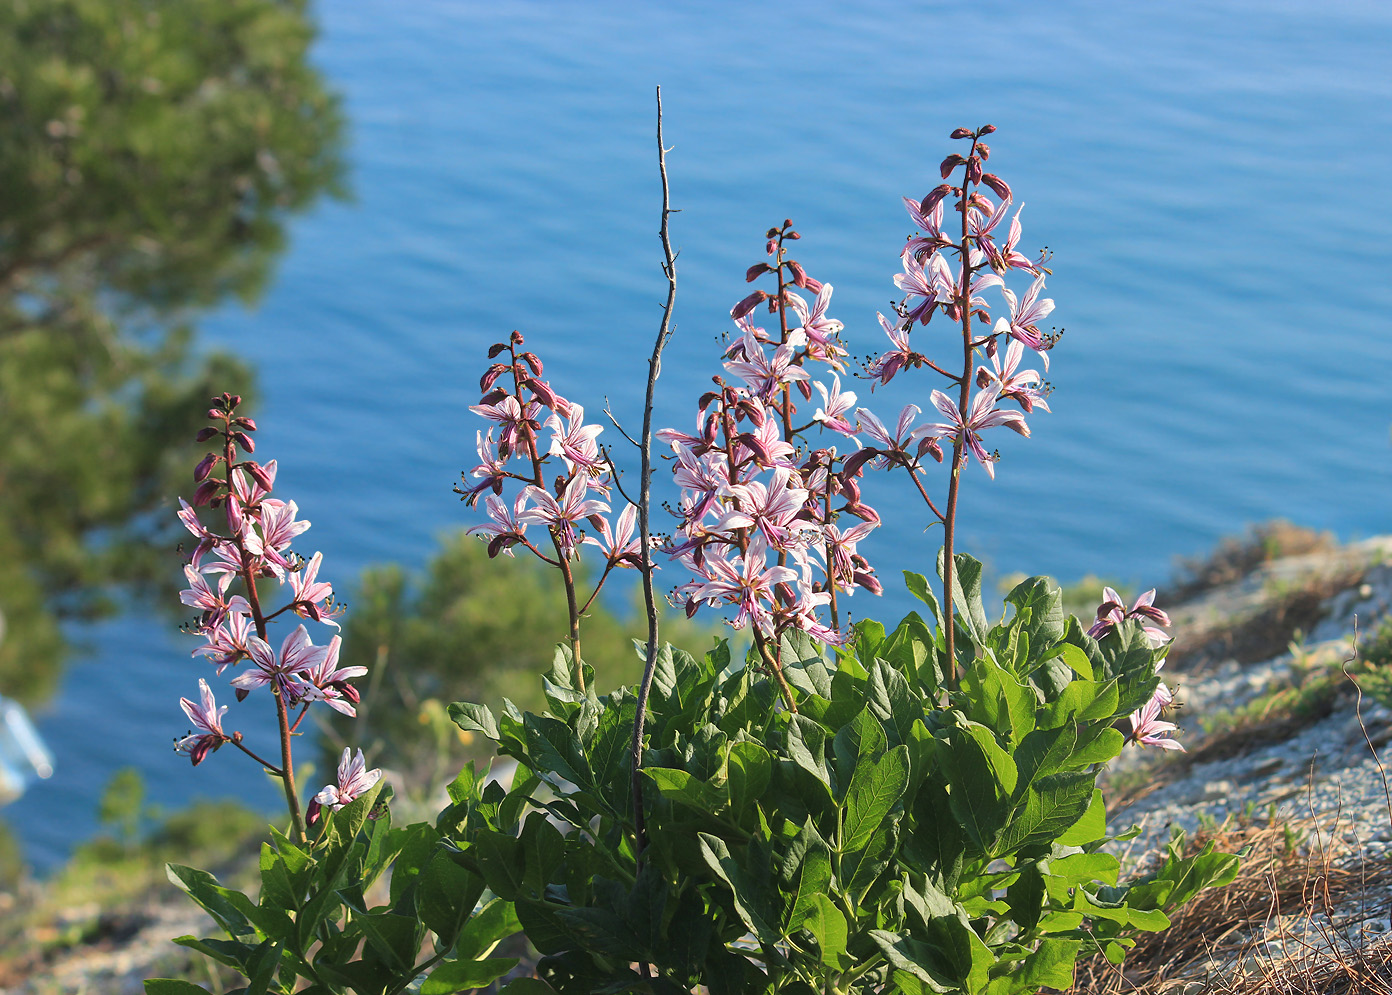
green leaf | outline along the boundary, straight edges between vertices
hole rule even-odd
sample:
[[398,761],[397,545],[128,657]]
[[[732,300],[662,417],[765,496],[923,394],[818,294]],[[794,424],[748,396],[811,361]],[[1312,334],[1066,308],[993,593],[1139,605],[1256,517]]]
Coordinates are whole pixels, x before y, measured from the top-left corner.
[[821,644],[799,629],[788,629],[780,636],[780,659],[785,678],[791,686],[803,692],[831,698],[831,672],[824,658]]
[[908,571],[904,571],[905,584],[910,593],[928,606],[935,621],[940,624],[942,619],[941,607],[926,577],[920,574]]
[[1011,966],[1010,973],[994,979],[984,989],[986,995],[1031,995],[1043,988],[1067,991],[1073,989],[1075,965],[1082,945],[1082,940],[1051,938],[1040,941],[1036,949]]
[[713,815],[723,811],[730,801],[727,789],[718,787],[696,778],[684,770],[658,767],[643,767],[641,773],[653,782],[663,796],[700,812]]
[[[771,874],[747,874],[742,866],[732,856],[724,840],[706,833],[699,833],[701,853],[709,869],[730,888],[736,910],[744,922],[762,942],[772,945],[781,941],[782,937],[777,927],[782,917],[773,909],[770,892],[777,893],[777,885]],[[759,844],[756,840],[746,850],[754,851]]]
[[795,929],[797,924],[811,911],[817,895],[826,893],[831,883],[832,873],[829,851],[812,826],[810,818],[801,835],[809,839],[801,863],[798,885],[791,911],[786,921],[790,929]]
[[833,740],[833,752],[838,796],[844,797],[855,772],[861,764],[876,757],[884,751],[887,745],[887,738],[883,728],[873,715],[868,705],[859,709],[851,720],[839,729]]
[[1070,643],[1063,643],[1058,648],[1058,658],[1084,680],[1091,681],[1096,681],[1094,668],[1086,653],[1079,647]]
[[490,709],[483,705],[472,703],[452,703],[447,710],[450,717],[464,731],[481,733],[490,740],[496,742],[500,740],[500,730],[496,719]]
[[1009,812],[1008,800],[1016,788],[1018,773],[1012,758],[1000,747],[991,731],[984,726],[968,723],[955,730],[950,740],[950,748],[941,752],[947,766],[951,785],[950,805],[953,813],[976,845],[985,853],[993,853],[997,838],[1005,826]]
[[[457,992],[481,988],[490,984],[514,968],[520,961],[516,958],[492,958],[484,960],[466,960],[444,961],[435,968],[421,986],[421,995],[452,995]],[[542,990],[550,992],[549,987],[544,986]]]
[[1028,788],[1023,807],[1017,810],[992,855],[1001,856],[1031,844],[1051,842],[1081,819],[1088,809],[1097,776],[1095,772],[1076,771],[1051,774],[1041,778]]
[[[982,564],[967,554],[954,554],[953,594],[954,614],[976,646],[984,646],[989,626],[982,601],[981,592]],[[938,559],[938,571],[941,578],[944,573],[944,554],[940,549]]]
[[1031,577],[1017,585],[1005,598],[1006,603],[1013,605],[1021,616],[1028,610],[1029,618],[1023,628],[1029,637],[1029,645],[1036,650],[1054,645],[1063,637],[1066,630],[1062,601],[1062,590],[1048,577]]
[[1062,725],[1110,718],[1115,714],[1118,701],[1118,689],[1115,681],[1100,683],[1080,679],[1070,682],[1055,699],[1039,712],[1039,727],[1044,728],[1056,728]]
[[209,913],[229,935],[235,938],[263,938],[251,923],[257,916],[256,907],[247,896],[237,891],[220,886],[214,876],[208,872],[181,865],[171,863],[166,865],[169,879]]
[[405,971],[413,966],[416,953],[420,949],[422,929],[414,917],[390,912],[373,912],[358,915],[355,920],[370,945],[394,971]]
[[594,789],[594,778],[580,742],[574,731],[564,723],[548,716],[539,716],[529,713],[523,719],[527,747],[537,766],[544,770],[555,773],[583,789]]
[[737,818],[751,810],[765,794],[770,784],[772,768],[772,761],[769,752],[757,743],[745,741],[735,743],[728,750],[728,790],[730,805]]
[[905,936],[881,930],[871,930],[869,936],[895,969],[906,973],[928,986],[931,991],[939,993],[955,990],[958,986],[949,965],[944,963],[936,947]]
[[848,960],[847,952],[848,930],[846,918],[827,895],[818,893],[815,897],[811,908],[802,924],[816,938],[822,964],[832,971],[843,970]]
[[144,981],[144,988],[147,995],[212,995],[207,989],[184,980],[170,979],[150,979]]
[[418,878],[416,907],[420,920],[447,945],[452,945],[461,928],[472,913],[485,888],[483,879],[455,863],[447,853],[438,852]]
[[490,953],[499,942],[518,933],[522,928],[513,904],[500,899],[493,899],[468,920],[459,935],[455,951],[458,959],[478,959]]
[[865,846],[880,825],[899,801],[907,787],[909,767],[907,746],[900,745],[884,754],[877,762],[863,757],[856,769],[847,792],[844,805],[845,813],[838,849],[842,853],[853,852]]
[[1105,805],[1100,788],[1093,791],[1091,802],[1081,818],[1056,838],[1055,843],[1067,846],[1081,846],[1101,840],[1106,834],[1106,822]]
[[496,895],[508,901],[516,901],[521,891],[525,864],[521,842],[516,837],[490,830],[480,830],[469,852],[474,858],[487,885]]

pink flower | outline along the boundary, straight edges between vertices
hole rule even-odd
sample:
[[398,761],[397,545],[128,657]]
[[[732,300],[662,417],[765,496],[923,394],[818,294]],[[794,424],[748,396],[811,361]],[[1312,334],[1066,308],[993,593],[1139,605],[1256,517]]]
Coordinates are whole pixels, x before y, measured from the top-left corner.
[[1158,719],[1164,707],[1159,693],[1130,716],[1131,730],[1129,740],[1141,746],[1155,746],[1165,750],[1175,750],[1184,751],[1182,744],[1170,737],[1177,729],[1177,725]]
[[740,630],[751,621],[767,636],[773,633],[772,618],[767,603],[772,601],[774,586],[781,583],[795,583],[798,579],[798,573],[790,567],[768,566],[766,562],[768,547],[761,535],[755,534],[749,543],[746,552],[733,563],[720,556],[708,556],[704,562],[704,580],[692,594],[692,599],[715,605],[722,603],[738,605],[737,617],[730,624]]
[[483,491],[491,490],[495,495],[501,494],[506,476],[506,460],[500,458],[495,448],[491,428],[486,435],[482,430],[476,430],[476,447],[480,462],[468,474],[480,482],[462,490],[463,499],[472,506]]
[[801,331],[806,335],[808,352],[814,358],[826,362],[838,371],[844,369],[840,359],[846,352],[838,343],[836,337],[844,328],[843,322],[825,316],[833,290],[832,284],[823,284],[810,309],[800,296],[790,291],[786,292],[789,304],[801,321]]
[[520,519],[526,506],[527,495],[524,491],[517,496],[511,513],[502,499],[490,494],[485,500],[486,512],[492,521],[475,526],[467,530],[466,535],[480,532],[487,533],[493,536],[489,544],[489,558],[495,557],[501,551],[512,558],[511,547],[525,539],[526,522]]
[[483,404],[471,406],[470,411],[500,425],[499,451],[502,457],[507,458],[524,442],[532,437],[532,425],[538,405],[534,402],[528,402],[525,410],[515,397],[509,395],[502,398],[495,404]]
[[769,484],[754,480],[732,486],[729,493],[737,501],[737,508],[725,514],[713,527],[719,531],[741,528],[757,527],[769,545],[775,549],[786,550],[794,544],[799,534],[808,530],[817,531],[818,527],[811,522],[796,522],[809,493],[806,489],[791,485],[795,472],[785,466],[775,470]]
[[241,595],[235,595],[230,599],[225,599],[225,593],[232,577],[223,573],[218,582],[216,592],[211,588],[202,574],[190,564],[183,568],[191,587],[180,592],[180,600],[185,605],[202,611],[201,627],[205,629],[216,628],[229,612],[251,612],[250,606]]
[[910,324],[904,319],[897,318],[894,322],[887,320],[882,313],[876,313],[886,334],[895,348],[881,355],[869,364],[867,371],[871,377],[878,378],[882,385],[888,383],[901,369],[916,368],[921,365],[923,357],[910,348],[908,330],[899,326]]
[[199,679],[201,703],[197,704],[186,698],[180,698],[180,704],[187,717],[202,733],[190,733],[176,743],[175,751],[189,755],[193,766],[200,764],[209,751],[214,751],[230,738],[222,730],[221,719],[227,710],[227,706],[218,707],[213,694],[205,680]]
[[381,777],[381,769],[366,770],[366,763],[361,749],[353,756],[350,748],[345,748],[338,766],[336,783],[328,785],[315,795],[307,813],[307,821],[312,824],[317,820],[323,807],[338,811],[373,787]]
[[575,526],[584,519],[610,512],[610,506],[604,502],[586,498],[586,478],[576,477],[568,483],[559,501],[544,489],[530,485],[521,493],[536,505],[523,511],[517,517],[520,522],[534,522],[545,525],[556,539],[562,555],[568,559],[574,555],[579,542],[575,533]]
[[982,445],[979,433],[988,428],[1004,425],[1024,436],[1029,437],[1029,429],[1020,412],[995,408],[999,393],[999,385],[993,384],[978,392],[964,421],[954,402],[943,391],[933,390],[931,397],[934,405],[950,419],[950,423],[929,425],[917,430],[915,434],[937,430],[947,437],[961,439],[966,447],[979,461],[990,477],[994,479],[994,458]]
[[1122,598],[1115,590],[1105,586],[1103,602],[1098,608],[1095,622],[1087,633],[1099,640],[1127,618],[1154,622],[1155,625],[1145,626],[1144,633],[1159,645],[1169,641],[1171,637],[1157,626],[1169,627],[1172,623],[1168,615],[1153,605],[1156,592],[1154,588],[1139,596],[1130,610],[1126,609]]
[[917,405],[909,404],[902,409],[897,420],[895,432],[891,434],[886,427],[873,412],[865,408],[858,408],[856,413],[859,430],[871,438],[881,450],[903,451],[914,432],[912,428],[914,419],[921,413]]
[[605,552],[609,561],[617,566],[637,569],[642,567],[640,538],[635,535],[638,509],[636,505],[627,504],[620,516],[612,532],[607,519],[600,519],[601,540],[588,536],[582,542],[597,546]]
[[253,624],[249,612],[233,611],[218,625],[202,633],[209,642],[192,651],[191,656],[204,655],[218,668],[216,673],[221,674],[225,668],[249,655],[247,639],[254,634]]
[[771,400],[786,385],[796,381],[806,381],[810,379],[806,371],[794,364],[795,350],[791,343],[784,343],[777,348],[772,360],[766,355],[762,346],[752,333],[747,333],[730,351],[731,358],[724,363],[725,368],[745,381],[751,393],[765,400]]
[[1040,375],[1034,370],[1016,371],[1023,354],[1023,344],[1018,340],[1012,339],[1006,351],[1005,362],[1002,366],[998,352],[993,352],[990,357],[994,370],[989,370],[984,366],[979,367],[977,373],[977,383],[979,387],[985,387],[993,383],[997,384],[1000,397],[1016,400],[1025,412],[1032,412],[1036,406],[1046,412],[1050,411]]
[[563,428],[560,416],[552,414],[544,424],[553,431],[553,438],[547,454],[561,456],[572,474],[577,466],[589,470],[602,466],[601,454],[595,438],[604,430],[601,425],[583,425],[584,408],[580,405],[573,403],[569,406],[568,427]]
[[324,649],[322,658],[304,672],[304,680],[320,692],[315,700],[323,700],[332,708],[349,717],[356,717],[355,705],[360,701],[359,692],[347,681],[367,674],[367,668],[362,666],[339,668],[338,663],[341,640],[336,634]]
[[307,686],[304,675],[321,662],[326,652],[326,647],[314,647],[305,627],[301,624],[284,639],[278,659],[267,643],[255,635],[247,636],[247,650],[254,667],[235,678],[229,683],[238,690],[239,698],[243,698],[254,689],[272,685],[288,704],[296,703],[304,697]]
[[343,608],[337,607],[330,611],[318,603],[332,597],[333,592],[331,584],[317,581],[317,574],[322,562],[322,554],[317,552],[301,570],[289,573],[289,578],[293,593],[294,610],[296,614],[338,628],[339,624],[332,619],[342,613]]
[[997,321],[994,332],[1005,332],[1040,354],[1047,372],[1049,362],[1047,352],[1049,345],[1037,326],[1038,322],[1043,320],[1055,309],[1053,299],[1040,299],[1039,294],[1044,285],[1045,275],[1041,274],[1033,282],[1021,301],[1017,301],[1016,295],[1007,288],[1002,288],[1001,292],[1009,307],[1010,319],[1001,318]]
[[830,393],[820,381],[813,384],[822,397],[822,406],[818,408],[814,415],[814,420],[845,435],[854,435],[857,431],[855,426],[846,421],[843,416],[855,406],[857,395],[851,391],[842,391],[839,376],[833,373],[833,385]]

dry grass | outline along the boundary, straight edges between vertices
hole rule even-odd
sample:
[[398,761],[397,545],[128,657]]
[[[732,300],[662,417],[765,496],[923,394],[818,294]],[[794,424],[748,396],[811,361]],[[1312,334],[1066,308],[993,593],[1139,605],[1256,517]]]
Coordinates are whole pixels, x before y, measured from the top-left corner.
[[1242,536],[1225,538],[1208,556],[1179,560],[1176,580],[1157,600],[1161,603],[1181,603],[1203,592],[1244,577],[1263,564],[1279,558],[1335,549],[1337,542],[1331,533],[1314,531],[1283,520],[1274,520],[1251,527]]
[[[1176,913],[1168,930],[1142,934],[1121,968],[1108,963],[1100,954],[1079,966],[1074,992],[1104,995],[1208,992],[1241,995],[1272,991],[1298,993],[1386,992],[1392,995],[1392,943],[1347,943],[1340,931],[1387,912],[1386,896],[1392,889],[1392,867],[1382,860],[1371,866],[1357,861],[1348,849],[1340,849],[1316,829],[1307,845],[1297,845],[1287,825],[1249,825],[1196,834],[1190,845],[1197,848],[1212,840],[1220,851],[1245,853],[1238,877],[1227,887],[1206,890]],[[1330,921],[1337,925],[1295,933],[1292,924]]]

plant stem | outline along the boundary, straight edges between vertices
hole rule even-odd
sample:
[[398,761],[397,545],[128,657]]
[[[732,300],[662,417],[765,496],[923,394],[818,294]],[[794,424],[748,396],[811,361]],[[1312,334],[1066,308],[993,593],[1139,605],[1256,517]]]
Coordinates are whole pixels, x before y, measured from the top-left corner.
[[631,760],[631,788],[636,836],[637,865],[641,870],[643,853],[647,844],[641,775],[643,734],[648,700],[657,662],[659,623],[653,586],[652,544],[650,530],[651,456],[651,427],[656,384],[661,368],[661,353],[671,334],[671,322],[676,296],[675,256],[672,250],[669,231],[670,191],[666,168],[662,121],[661,89],[656,90],[658,166],[662,185],[662,203],[659,235],[663,250],[663,271],[668,281],[667,296],[658,332],[649,361],[640,444],[640,475],[639,514],[642,586],[648,627],[644,673],[639,688],[630,750]]

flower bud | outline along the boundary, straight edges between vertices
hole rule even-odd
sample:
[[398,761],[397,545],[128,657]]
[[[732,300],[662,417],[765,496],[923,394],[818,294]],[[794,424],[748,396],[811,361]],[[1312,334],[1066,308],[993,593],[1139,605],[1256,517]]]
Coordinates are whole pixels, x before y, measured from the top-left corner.
[[958,127],[951,132],[950,139],[963,139],[972,137],[972,132],[968,129],[964,127]]
[[798,390],[803,396],[805,400],[810,400],[812,391],[812,388],[810,382],[805,380],[800,380],[796,382]]
[[220,482],[215,479],[206,479],[196,490],[193,501],[194,506],[205,506],[217,495]]
[[767,263],[760,263],[750,267],[746,273],[746,283],[752,282],[764,273],[771,272],[772,268]]
[[243,449],[247,453],[253,453],[255,450],[255,443],[248,434],[238,431],[232,433],[232,437],[235,443]]
[[244,461],[243,465],[248,471],[262,489],[269,491],[273,489],[273,479],[266,470],[260,464],[253,461]]
[[952,189],[951,185],[944,183],[935,188],[924,197],[920,205],[920,212],[926,215],[931,211],[950,193]]
[[210,420],[226,420],[225,412],[217,408],[209,408],[205,416]]
[[761,289],[752,293],[736,304],[730,313],[732,318],[738,319],[747,315],[759,304],[769,299],[769,295]]
[[947,178],[957,166],[964,164],[966,160],[962,155],[953,153],[947,156],[942,162],[940,166],[940,173],[943,179]]
[[510,335],[510,343],[513,345],[521,345],[524,343],[524,339],[520,331],[514,329]]
[[519,357],[528,364],[534,375],[539,377],[543,375],[543,364],[537,355],[532,352],[524,352]]
[[943,451],[937,440],[931,437],[926,437],[919,442],[917,454],[920,459],[926,452],[934,456],[935,460],[940,463],[943,461]]
[[990,156],[990,148],[985,142],[978,142],[976,145],[977,154],[981,157],[982,161],[988,160]]
[[791,219],[785,218],[783,225],[784,229],[790,228],[793,223]]
[[785,239],[792,240],[799,240],[801,237],[799,233],[795,231],[788,231],[785,235]]
[[507,343],[496,343],[489,347],[487,354],[487,358],[492,359],[496,358],[496,357],[508,348]]
[[496,363],[489,367],[480,379],[480,391],[485,393],[491,389],[498,378],[511,368],[506,364]]
[[981,127],[978,132],[980,136],[985,136],[994,133],[997,129],[994,125],[989,124]]
[[[766,253],[769,255],[773,255],[776,251],[776,241],[771,237],[766,243]],[[776,230],[770,230],[776,234]]]
[[779,233],[779,229],[776,227],[771,227],[766,233],[766,238],[772,240],[776,238]]
[[807,274],[801,265],[795,261],[789,261],[787,264],[792,274],[794,284],[799,287],[806,288]]
[[981,178],[981,182],[988,186],[1000,197],[1006,199],[1012,199],[1012,195],[1010,187],[1003,180],[991,173],[984,173]]
[[196,439],[198,443],[206,442],[218,434],[218,430],[213,427],[206,427],[198,432]]
[[803,286],[810,292],[815,294],[819,294],[823,288],[823,283],[809,276],[805,278]]
[[239,416],[232,421],[234,425],[242,428],[248,432],[254,432],[258,429],[255,422],[251,417]]
[[204,457],[196,467],[194,473],[194,479],[196,483],[201,483],[207,478],[220,459],[216,454],[210,452]]
[[967,164],[967,176],[970,182],[976,183],[980,183],[983,175],[981,161],[978,156],[972,156]]

